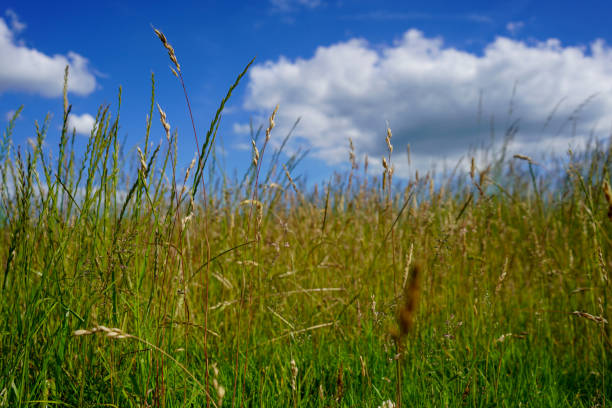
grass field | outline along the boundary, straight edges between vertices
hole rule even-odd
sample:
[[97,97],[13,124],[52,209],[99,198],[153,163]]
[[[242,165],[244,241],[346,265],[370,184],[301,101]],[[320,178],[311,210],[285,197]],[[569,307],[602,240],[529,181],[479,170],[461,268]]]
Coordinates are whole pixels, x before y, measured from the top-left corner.
[[[206,134],[198,134],[199,155],[186,174],[177,172],[178,139],[152,95],[145,143],[136,155],[127,155],[118,140],[119,112],[102,106],[84,154],[75,154],[73,133],[66,127],[70,104],[64,98],[64,127],[53,157],[45,147],[47,121],[38,126],[30,147],[12,145],[13,120],[3,134],[0,146],[0,308],[0,407],[45,406],[94,407],[273,406],[356,407],[487,407],[491,406],[604,407],[612,400],[611,278],[612,196],[609,185],[612,156],[611,145],[594,142],[587,149],[537,164],[527,157],[493,153],[488,164],[472,162],[469,170],[434,176],[429,174],[401,183],[394,179],[390,154],[384,159],[385,173],[373,178],[347,147],[348,172],[334,175],[326,185],[307,187],[292,173],[301,157],[286,158],[268,142],[275,135],[273,117],[254,137],[253,163],[242,180],[229,178],[215,165],[214,141],[222,107],[246,69],[229,91]],[[151,147],[148,136],[152,120],[161,120],[167,134],[161,145]],[[180,65],[165,37],[161,37],[182,83]],[[390,131],[380,139],[391,152],[394,142]],[[180,135],[190,146],[194,135]]]

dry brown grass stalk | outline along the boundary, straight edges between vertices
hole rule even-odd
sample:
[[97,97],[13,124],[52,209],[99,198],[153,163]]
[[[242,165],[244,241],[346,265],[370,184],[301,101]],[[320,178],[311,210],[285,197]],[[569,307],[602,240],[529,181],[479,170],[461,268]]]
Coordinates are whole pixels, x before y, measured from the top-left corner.
[[575,315],[584,318],[603,325],[608,323],[607,319],[601,316],[598,316],[592,315],[586,312],[579,311],[575,311],[570,314]]
[[292,337],[296,335],[314,330],[323,328],[335,325],[338,322],[327,322],[329,323],[325,323],[312,326],[304,329],[296,330],[289,332],[275,338],[269,340],[259,345],[258,347],[272,343],[290,336]]
[[475,161],[474,157],[471,158],[470,171],[470,177],[472,181],[474,181],[475,175]]
[[282,166],[285,172],[285,174],[291,185],[294,190],[299,197],[300,195],[299,191],[287,167],[286,167],[284,163]]
[[340,403],[344,394],[344,388],[343,369],[343,365],[341,362],[338,371],[336,385],[337,385],[335,398],[336,402]]
[[507,274],[508,264],[508,258],[506,257],[502,271],[501,275],[499,276],[495,291],[496,296],[500,291],[503,283],[506,278]]
[[410,273],[410,269],[412,261],[414,245],[414,243],[411,243],[409,252],[406,257],[406,263],[403,282],[401,287],[405,289]]

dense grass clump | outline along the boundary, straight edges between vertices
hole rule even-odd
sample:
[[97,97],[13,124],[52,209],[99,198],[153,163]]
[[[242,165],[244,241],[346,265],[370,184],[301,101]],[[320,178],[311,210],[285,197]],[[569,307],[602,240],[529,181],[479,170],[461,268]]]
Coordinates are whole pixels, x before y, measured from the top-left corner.
[[[285,157],[279,150],[266,154],[275,119],[253,137],[253,163],[242,179],[232,179],[218,172],[214,164],[214,143],[221,110],[246,69],[229,91],[203,140],[196,140],[199,154],[185,174],[177,174],[177,134],[172,132],[161,107],[156,114],[153,92],[143,151],[138,148],[136,169],[129,170],[118,137],[119,115],[102,106],[84,154],[77,154],[67,123],[70,107],[64,98],[64,125],[55,157],[43,148],[48,121],[39,126],[29,149],[12,145],[13,119],[0,140],[0,407],[39,406],[195,407],[204,406],[432,406],[604,406],[612,398],[610,318],[612,251],[612,194],[608,183],[612,160],[611,145],[596,143],[586,150],[540,167],[528,157],[496,155],[490,163],[444,176],[427,175],[398,185],[389,153],[382,178],[371,177],[350,150],[351,171],[335,175],[327,185],[308,188],[294,179],[293,171],[301,156]],[[149,147],[151,120],[159,113],[166,137],[158,147]],[[159,31],[180,80],[182,76],[174,51]],[[393,148],[390,130],[386,142],[390,153]]]

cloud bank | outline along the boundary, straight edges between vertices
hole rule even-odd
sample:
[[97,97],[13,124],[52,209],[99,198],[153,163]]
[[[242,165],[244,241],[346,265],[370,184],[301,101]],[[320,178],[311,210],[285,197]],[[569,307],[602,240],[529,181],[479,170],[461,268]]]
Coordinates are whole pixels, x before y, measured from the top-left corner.
[[[479,55],[445,46],[441,38],[429,38],[413,28],[391,45],[375,47],[361,38],[318,48],[312,57],[290,60],[284,57],[251,68],[244,107],[263,119],[280,103],[275,133],[280,140],[298,117],[302,118],[290,148],[309,147],[312,155],[332,165],[347,161],[348,137],[352,138],[358,151],[376,157],[385,153],[384,135],[387,121],[392,130],[395,152],[404,152],[409,143],[416,166],[426,167],[445,158],[451,161],[491,140],[492,129],[500,138],[509,126],[517,120],[519,129],[513,145],[525,154],[554,150],[563,152],[573,140],[585,140],[593,129],[607,133],[612,122],[612,49],[601,40],[596,40],[588,47],[563,46],[557,39],[529,43],[501,37],[488,44]],[[234,130],[245,129],[238,124]]]
[[49,56],[35,49],[27,47],[23,42],[17,39],[17,35],[26,28],[12,9],[5,13],[8,21],[0,17],[0,86],[0,94],[7,91],[35,93],[47,97],[56,97],[62,95],[64,71],[66,65],[70,65],[69,84],[69,92],[81,95],[89,94],[96,88],[96,78],[88,66],[88,60],[77,53],[69,52],[65,55],[57,55]]

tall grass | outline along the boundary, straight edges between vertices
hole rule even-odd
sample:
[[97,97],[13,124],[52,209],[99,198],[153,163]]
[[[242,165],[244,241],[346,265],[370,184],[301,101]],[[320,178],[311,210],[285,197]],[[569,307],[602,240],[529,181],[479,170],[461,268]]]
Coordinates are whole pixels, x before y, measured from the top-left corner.
[[[223,107],[248,68],[248,64],[223,100],[187,174],[178,174],[178,134],[171,129],[161,105],[155,112],[154,79],[143,148],[137,150],[136,169],[128,169],[118,140],[120,93],[115,114],[108,105],[100,107],[84,153],[78,156],[68,124],[70,109],[65,89],[63,124],[55,157],[45,147],[49,120],[37,125],[31,147],[14,146],[11,138],[19,109],[2,135],[0,147],[0,259],[2,286],[0,300],[0,406],[322,406],[605,406],[612,396],[610,382],[612,341],[610,337],[611,197],[609,182],[612,154],[610,144],[594,143],[588,149],[538,165],[526,156],[495,155],[490,164],[441,177],[416,177],[401,185],[393,181],[391,132],[387,132],[388,153],[382,178],[373,177],[347,148],[351,169],[345,174],[335,174],[326,185],[306,187],[293,174],[302,154],[287,158],[280,149],[266,155],[270,138],[291,137],[274,135],[274,112],[261,139],[253,132],[253,162],[244,177],[234,179],[216,169],[213,146]],[[148,147],[155,115],[159,115],[166,138],[158,146]],[[182,86],[186,90],[176,54],[160,32]]]

